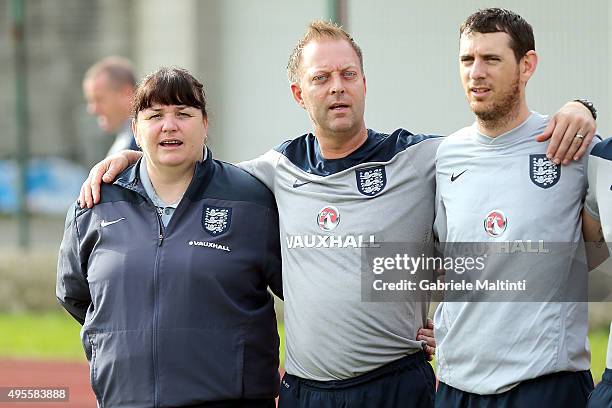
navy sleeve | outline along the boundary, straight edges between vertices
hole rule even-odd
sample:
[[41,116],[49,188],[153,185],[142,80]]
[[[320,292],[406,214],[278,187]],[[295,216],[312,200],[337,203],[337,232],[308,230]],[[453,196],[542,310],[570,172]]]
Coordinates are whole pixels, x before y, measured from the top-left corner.
[[280,243],[280,238],[278,212],[276,207],[268,209],[266,237],[266,247],[263,252],[264,254],[264,272],[269,286],[273,293],[281,299],[283,299],[282,284],[282,267]]
[[77,220],[77,213],[81,209],[76,205],[70,208],[67,215],[64,234],[59,253],[58,260],[56,288],[56,295],[59,302],[80,324],[84,324],[86,312],[91,302],[91,298],[88,283],[86,277],[86,262],[83,262],[80,253]]

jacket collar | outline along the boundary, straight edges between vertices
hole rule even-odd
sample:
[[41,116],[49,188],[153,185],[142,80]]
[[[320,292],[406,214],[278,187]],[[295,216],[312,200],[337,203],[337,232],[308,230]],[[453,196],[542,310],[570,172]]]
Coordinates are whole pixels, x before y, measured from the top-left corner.
[[[149,197],[146,192],[140,179],[140,167],[143,162],[142,156],[137,162],[124,170],[117,178],[113,184],[133,191],[145,197]],[[194,172],[194,176],[184,196],[190,196],[190,191],[197,186],[201,186],[204,184],[208,184],[213,174],[214,164],[211,150],[205,145],[204,157],[205,157],[203,161],[196,162],[196,167]]]

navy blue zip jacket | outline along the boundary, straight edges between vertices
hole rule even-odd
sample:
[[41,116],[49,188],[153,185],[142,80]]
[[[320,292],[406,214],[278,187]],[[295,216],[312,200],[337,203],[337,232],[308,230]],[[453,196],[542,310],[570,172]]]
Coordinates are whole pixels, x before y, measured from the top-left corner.
[[163,226],[155,207],[146,194],[138,177],[140,161],[124,171],[112,185],[102,185],[102,201],[92,209],[81,209],[76,205],[69,210],[59,256],[56,293],[60,304],[82,324],[81,337],[90,366],[92,387],[101,407],[170,407],[194,405],[208,401],[248,398],[274,398],[278,392],[278,354],[279,342],[272,298],[267,288],[282,298],[281,267],[277,208],[272,193],[254,177],[230,164],[213,160],[210,151],[206,160],[197,164],[193,179],[167,227]]

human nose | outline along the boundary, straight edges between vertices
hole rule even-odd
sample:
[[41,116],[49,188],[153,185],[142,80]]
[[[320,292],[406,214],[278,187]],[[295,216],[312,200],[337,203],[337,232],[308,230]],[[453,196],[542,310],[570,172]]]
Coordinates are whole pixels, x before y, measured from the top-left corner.
[[332,95],[338,93],[344,93],[345,89],[344,84],[340,75],[333,75],[332,77],[332,81],[330,89],[330,92]]
[[469,75],[471,79],[479,79],[484,77],[485,75],[485,67],[483,62],[479,59],[475,59],[470,68],[470,70]]
[[93,115],[98,114],[98,105],[95,103],[92,102],[87,104],[87,109],[88,113]]
[[177,129],[177,123],[176,118],[172,115],[168,115],[163,119],[162,126],[162,132],[169,132],[176,131]]

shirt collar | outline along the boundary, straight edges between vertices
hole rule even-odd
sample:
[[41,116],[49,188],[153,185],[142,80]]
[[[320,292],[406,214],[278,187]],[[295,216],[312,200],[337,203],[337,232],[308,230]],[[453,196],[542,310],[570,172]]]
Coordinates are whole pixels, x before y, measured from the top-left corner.
[[142,185],[146,193],[156,207],[163,208],[169,207],[176,209],[180,201],[180,199],[173,203],[166,204],[157,194],[153,186],[148,173],[146,163],[146,158],[143,156],[139,169],[139,174]]
[[478,131],[478,127],[476,122],[472,125],[474,130],[475,138],[479,143],[487,145],[505,145],[513,143],[518,140],[524,137],[524,132],[521,130],[527,126],[527,125],[535,116],[532,111],[526,120],[516,127],[502,134],[495,137],[491,137],[484,134]]

